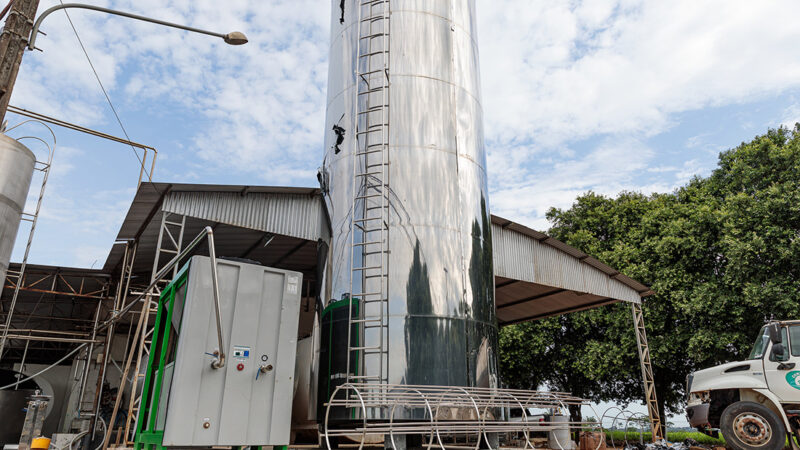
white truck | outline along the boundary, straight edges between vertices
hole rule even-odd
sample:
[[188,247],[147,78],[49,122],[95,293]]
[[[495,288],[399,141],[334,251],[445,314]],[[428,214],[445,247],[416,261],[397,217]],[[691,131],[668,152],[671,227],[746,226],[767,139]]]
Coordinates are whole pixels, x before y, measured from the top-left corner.
[[721,431],[728,445],[738,450],[779,450],[784,447],[787,437],[794,448],[799,449],[797,440],[800,435],[800,320],[794,321],[773,321],[763,327],[747,360],[724,364],[694,372],[687,377],[687,391],[689,396],[686,411],[690,425],[707,434],[716,436],[717,430]]

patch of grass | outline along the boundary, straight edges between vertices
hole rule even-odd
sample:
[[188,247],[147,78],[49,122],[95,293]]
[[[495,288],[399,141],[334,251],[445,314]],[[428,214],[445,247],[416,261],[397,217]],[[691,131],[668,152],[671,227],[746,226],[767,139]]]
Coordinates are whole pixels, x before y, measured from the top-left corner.
[[[712,446],[725,446],[725,441],[720,434],[720,439],[715,439],[709,436],[699,432],[679,431],[667,432],[667,441],[672,442],[682,442],[688,439],[692,439],[703,445]],[[613,437],[615,443],[624,441],[626,439],[631,442],[639,442],[641,433],[637,431],[626,432],[621,430],[605,430],[607,438],[610,442]],[[651,432],[645,432],[641,438],[646,443],[651,441]]]

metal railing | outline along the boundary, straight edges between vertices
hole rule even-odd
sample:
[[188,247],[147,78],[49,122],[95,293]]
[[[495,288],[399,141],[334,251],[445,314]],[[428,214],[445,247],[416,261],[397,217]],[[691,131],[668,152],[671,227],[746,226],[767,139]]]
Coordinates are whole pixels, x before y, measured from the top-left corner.
[[[530,410],[543,409],[561,416],[566,416],[570,406],[592,407],[587,400],[562,392],[531,391],[508,389],[405,385],[383,385],[360,383],[347,383],[337,387],[327,404],[323,426],[325,443],[331,448],[331,438],[348,438],[358,440],[360,450],[370,437],[380,436],[391,441],[392,448],[396,448],[395,435],[420,435],[427,440],[425,447],[453,448],[452,439],[474,442],[474,448],[478,449],[484,441],[491,449],[490,436],[505,433],[520,433],[523,437],[523,448],[534,449],[529,433],[536,431],[543,432],[591,429],[601,431],[601,423],[594,421],[556,421],[534,420]],[[332,418],[331,409],[348,409],[350,420],[343,421]],[[511,418],[506,416],[511,409],[521,411],[521,417]],[[557,443],[562,450],[570,446],[566,443]]]

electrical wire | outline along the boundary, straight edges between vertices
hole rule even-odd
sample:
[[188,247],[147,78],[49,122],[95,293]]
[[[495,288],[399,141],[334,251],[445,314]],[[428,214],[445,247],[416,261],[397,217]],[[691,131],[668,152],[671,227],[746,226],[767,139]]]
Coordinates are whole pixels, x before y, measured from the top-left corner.
[[2,11],[0,11],[0,19],[4,18],[12,6],[15,1],[16,0],[10,0],[6,6],[4,7]]
[[[64,12],[77,39],[82,50],[104,95],[123,133],[128,141],[131,141],[119,115],[110,98],[88,53],[66,9],[63,9]],[[151,174],[149,174],[144,166],[144,161],[139,155],[137,149],[131,145],[132,150],[137,158],[144,173],[147,173],[148,181],[152,182]],[[62,0],[59,0],[59,3],[64,4]]]

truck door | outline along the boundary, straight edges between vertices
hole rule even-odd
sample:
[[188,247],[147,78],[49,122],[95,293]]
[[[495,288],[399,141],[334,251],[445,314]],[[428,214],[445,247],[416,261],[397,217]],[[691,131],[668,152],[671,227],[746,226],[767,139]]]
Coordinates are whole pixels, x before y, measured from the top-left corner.
[[769,351],[764,357],[764,368],[768,386],[770,390],[779,397],[782,403],[795,403],[800,402],[800,324],[781,328],[781,339],[785,350],[782,357],[773,354],[771,344]]

